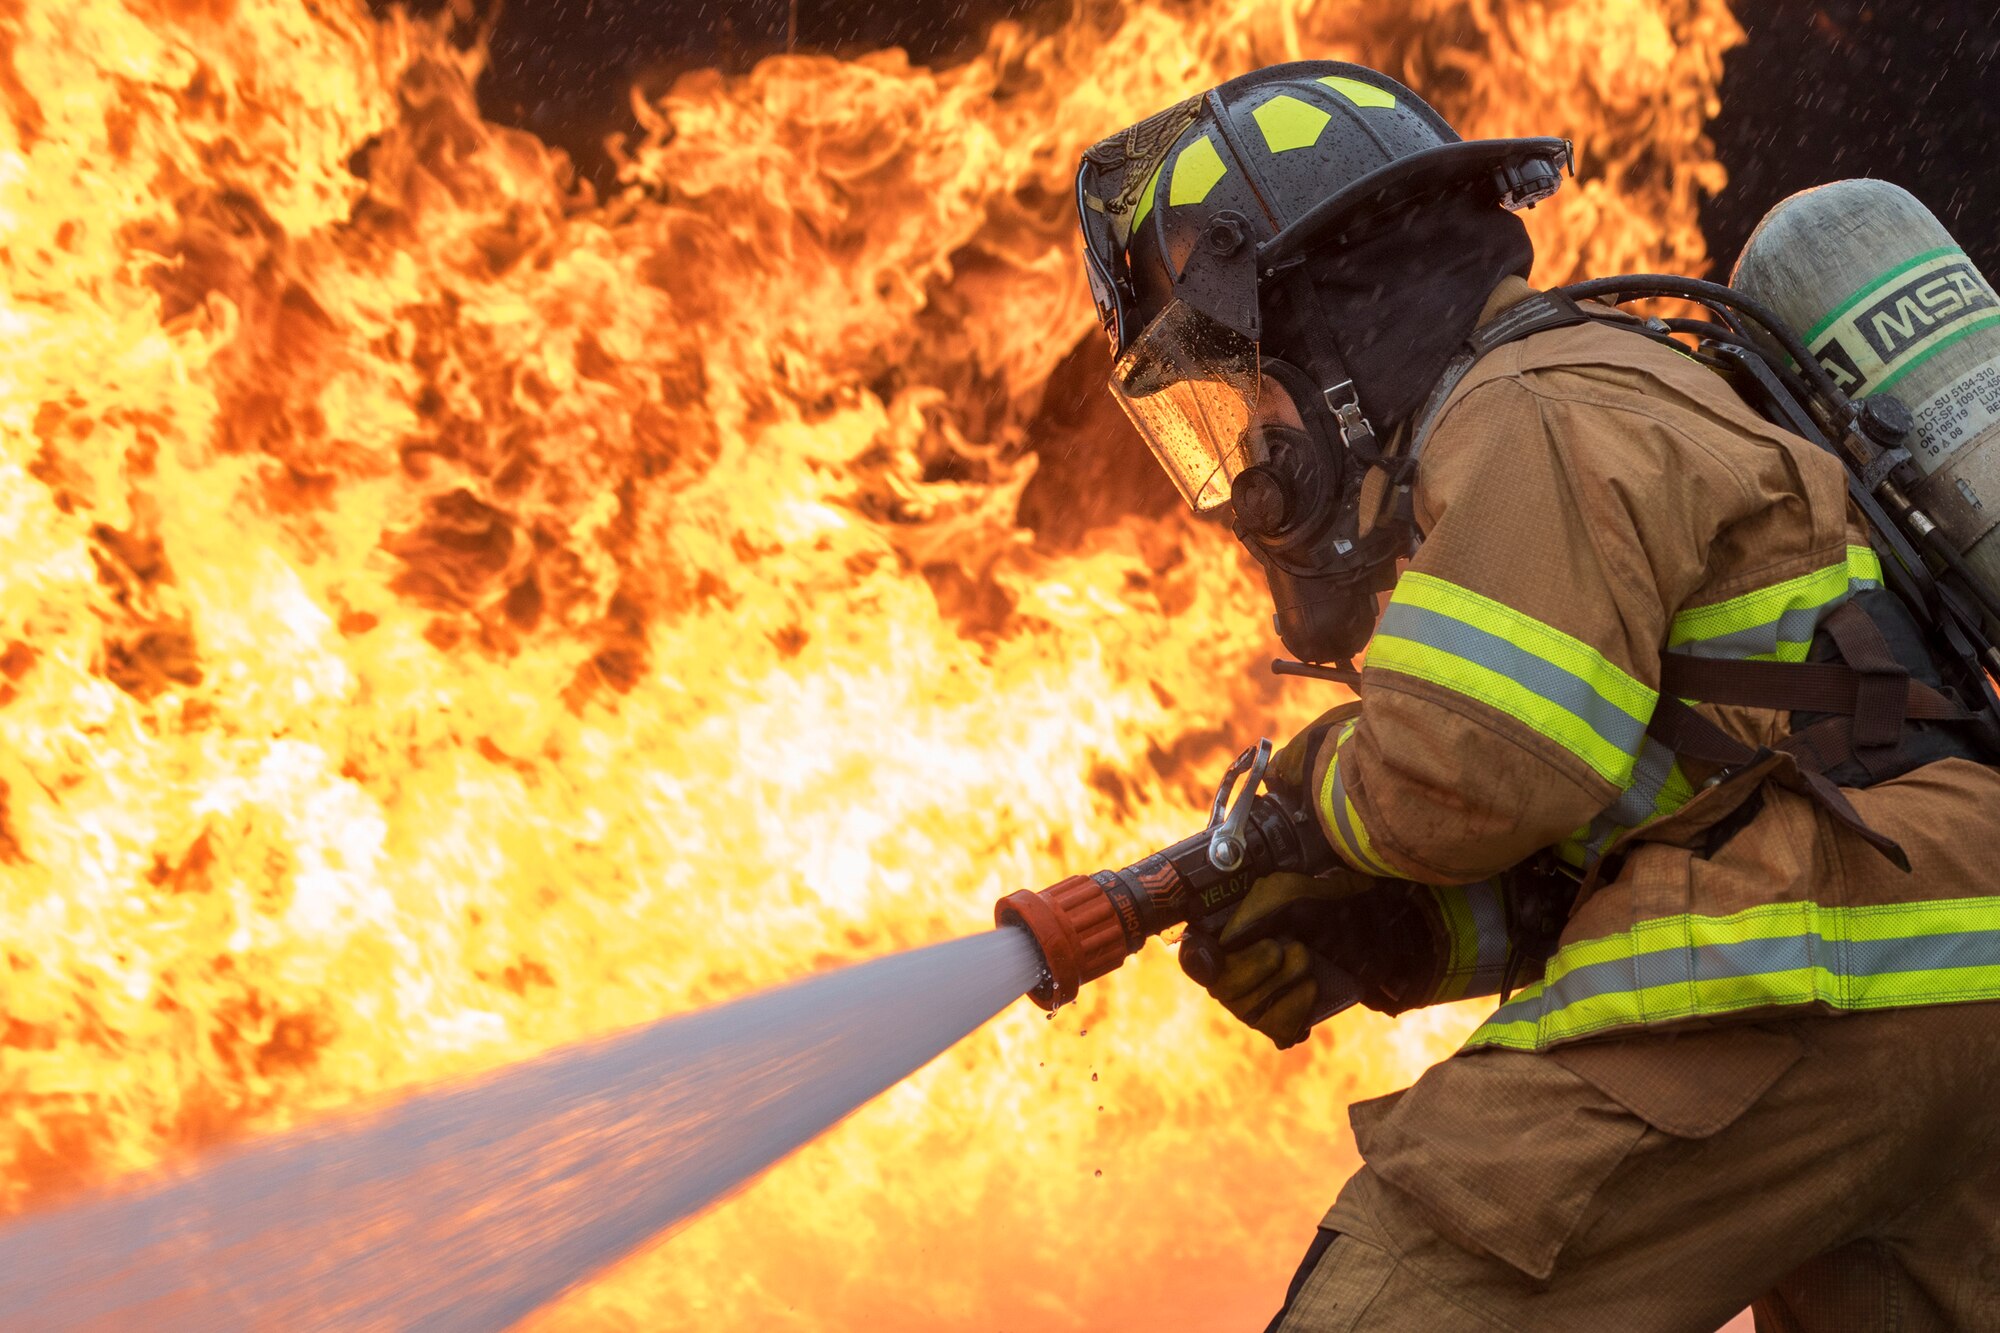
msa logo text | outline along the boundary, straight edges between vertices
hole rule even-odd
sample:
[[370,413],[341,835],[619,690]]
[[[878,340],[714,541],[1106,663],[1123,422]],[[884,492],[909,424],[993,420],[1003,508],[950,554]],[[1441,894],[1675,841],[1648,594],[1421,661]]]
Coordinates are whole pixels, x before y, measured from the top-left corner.
[[1941,271],[1916,279],[1884,296],[1854,321],[1876,354],[1887,365],[1941,325],[1973,311],[1994,308],[1997,304],[1969,263],[1959,262]]
[[1916,276],[1841,322],[1840,333],[1864,342],[1874,364],[1865,374],[1853,350],[1838,335],[1823,342],[1815,353],[1845,391],[1853,391],[1894,364],[1897,359],[1943,327],[1978,312],[2000,307],[1970,263],[1962,261]]

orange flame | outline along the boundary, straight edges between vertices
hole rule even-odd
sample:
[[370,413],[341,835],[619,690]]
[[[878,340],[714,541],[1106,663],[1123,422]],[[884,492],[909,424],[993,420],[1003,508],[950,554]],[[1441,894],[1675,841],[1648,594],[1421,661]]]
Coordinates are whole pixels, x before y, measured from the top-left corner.
[[[481,122],[471,91],[481,63],[441,22],[371,18],[359,0],[7,0],[0,27],[0,909],[8,926],[0,1056],[0,1181],[10,1210],[347,1103],[886,951],[981,928],[1001,893],[1132,857],[1190,830],[1227,755],[1330,704],[1323,687],[1269,681],[1265,595],[1226,535],[1132,499],[1160,489],[1097,389],[1103,360],[1072,246],[1067,183],[1082,146],[1184,94],[1265,62],[1311,55],[1364,59],[1424,89],[1467,135],[1574,134],[1584,177],[1534,218],[1542,278],[1705,265],[1694,204],[1722,181],[1701,134],[1736,27],[1721,0],[1189,0],[1087,1],[1056,31],[999,25],[977,59],[935,72],[900,56],[771,58],[741,78],[694,74],[639,111],[648,134],[622,151],[620,192],[601,203],[536,139]],[[1343,1106],[1406,1081],[1464,1032],[1472,1013],[1354,1019],[1280,1057],[1229,1022],[1154,947],[1049,1024],[1023,1004],[708,1218],[543,1315],[543,1328],[1224,1328],[1261,1317],[1353,1161]]]

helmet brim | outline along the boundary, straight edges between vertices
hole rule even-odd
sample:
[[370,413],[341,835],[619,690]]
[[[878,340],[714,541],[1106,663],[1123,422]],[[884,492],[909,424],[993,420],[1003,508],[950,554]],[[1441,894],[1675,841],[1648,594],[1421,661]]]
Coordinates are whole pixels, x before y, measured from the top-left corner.
[[1565,167],[1573,171],[1573,148],[1569,141],[1555,137],[1456,142],[1393,161],[1325,199],[1257,249],[1258,266],[1266,271],[1293,258],[1330,235],[1439,190],[1483,182],[1492,184],[1497,205],[1511,209],[1530,207],[1556,192]]

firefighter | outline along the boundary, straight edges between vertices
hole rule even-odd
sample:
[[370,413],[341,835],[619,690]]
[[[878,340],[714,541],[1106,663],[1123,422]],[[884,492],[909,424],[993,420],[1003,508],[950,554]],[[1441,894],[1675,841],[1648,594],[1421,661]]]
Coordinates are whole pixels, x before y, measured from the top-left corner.
[[[1951,694],[1851,509],[1839,460],[1761,418],[1713,371],[1613,314],[1538,294],[1519,210],[1554,192],[1570,152],[1560,139],[1465,142],[1408,87],[1354,64],[1304,61],[1245,75],[1124,131],[1086,153],[1076,191],[1093,294],[1115,354],[1112,390],[1192,508],[1228,523],[1266,571],[1283,642],[1308,663],[1363,661],[1360,695],[1283,748],[1272,786],[1312,805],[1344,873],[1262,880],[1227,922],[1195,928],[1181,948],[1184,971],[1281,1048],[1303,1040],[1338,977],[1386,1013],[1470,995],[1505,995],[1461,1050],[1404,1091],[1350,1109],[1362,1166],[1338,1194],[1272,1330],[1713,1330],[1754,1301],[1760,1330],[2000,1329],[2000,854],[2000,780],[1983,737],[1951,722],[1911,721],[1910,699]],[[1860,680],[1861,702],[1836,709],[1688,702],[1748,664],[1810,660]]]

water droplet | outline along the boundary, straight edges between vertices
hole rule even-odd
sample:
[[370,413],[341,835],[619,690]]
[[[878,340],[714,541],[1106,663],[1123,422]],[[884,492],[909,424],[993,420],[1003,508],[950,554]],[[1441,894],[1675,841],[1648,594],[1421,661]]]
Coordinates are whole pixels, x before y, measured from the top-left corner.
[[1094,1173],[1094,1177],[1100,1178],[1104,1175],[1102,1169],[1097,1169]]
[[1092,1072],[1091,1077],[1091,1081],[1095,1082],[1098,1081],[1098,1075],[1096,1072]]

